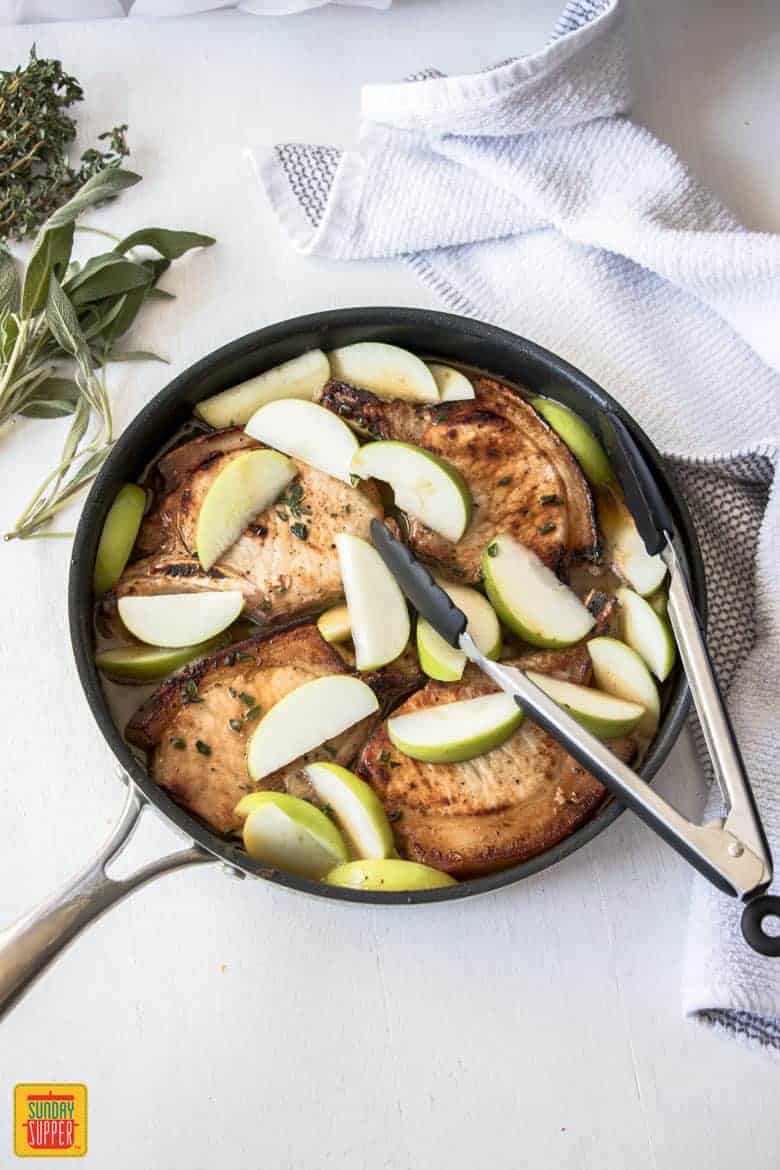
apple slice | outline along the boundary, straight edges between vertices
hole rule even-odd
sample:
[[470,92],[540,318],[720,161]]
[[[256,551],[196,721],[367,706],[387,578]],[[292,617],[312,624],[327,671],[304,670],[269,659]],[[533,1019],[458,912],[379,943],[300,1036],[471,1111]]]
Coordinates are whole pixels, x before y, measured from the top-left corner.
[[502,621],[516,634],[533,645],[550,648],[559,648],[571,645],[585,637],[595,624],[595,619],[576,594],[547,568],[534,552],[505,535],[498,535],[487,547],[482,560],[483,574],[488,596]]
[[472,498],[468,486],[458,471],[444,460],[412,444],[393,440],[370,442],[358,450],[352,460],[350,472],[361,479],[374,478],[389,483],[393,490],[397,506],[448,540],[456,542],[463,536],[472,515]]
[[[491,659],[498,660],[502,646],[501,629],[494,610],[485,597],[474,589],[437,579],[437,583],[449,596],[455,605],[463,611],[468,621],[467,630],[481,652]],[[421,667],[428,677],[442,681],[457,681],[462,677],[466,662],[465,653],[451,646],[423,617],[418,617],[416,634],[417,648]]]
[[327,643],[339,643],[346,642],[351,636],[351,628],[348,609],[346,605],[337,605],[326,611],[318,618],[317,625],[319,632]]
[[439,393],[439,400],[443,402],[458,401],[474,399],[475,395],[474,387],[468,378],[459,370],[449,366],[436,363],[427,363],[429,369],[435,380]]
[[660,716],[660,700],[657,687],[642,658],[626,644],[614,638],[604,636],[591,639],[586,644],[592,663],[595,682],[601,690],[620,699],[639,704],[644,707],[645,713],[637,726],[637,732],[650,738],[656,733]]
[[203,643],[179,648],[133,645],[117,647],[100,652],[95,655],[95,664],[106,676],[121,683],[142,684],[159,681],[188,663],[221,646],[229,645],[230,635],[226,632]]
[[611,491],[604,491],[599,494],[597,506],[599,525],[608,546],[608,553],[615,571],[624,579],[642,596],[648,596],[658,589],[666,573],[666,567],[660,556],[648,554],[634,521],[624,502]]
[[353,855],[359,858],[381,859],[391,857],[394,851],[394,837],[383,804],[370,786],[352,772],[334,763],[321,762],[307,766],[304,771],[318,798],[330,808],[352,848]]
[[648,602],[631,589],[623,587],[615,591],[620,607],[622,635],[629,646],[638,653],[652,672],[660,681],[664,681],[672,670],[676,657],[676,645],[671,628],[667,620],[659,616]]
[[308,681],[282,697],[260,720],[247,743],[247,758],[249,774],[253,780],[259,780],[340,734],[378,709],[378,702],[373,690],[360,680],[348,675],[328,675]]
[[636,728],[645,714],[645,706],[617,698],[598,690],[572,683],[533,671],[526,671],[527,677],[531,681],[568,712],[584,727],[595,735],[605,739],[616,738],[627,734]]
[[668,610],[668,594],[666,589],[662,587],[646,599],[656,613],[661,619],[666,618]]
[[405,754],[414,759],[432,763],[448,763],[464,761],[485,754],[505,742],[523,722],[523,713],[511,697],[501,692],[472,699],[445,703],[391,718],[387,722],[387,731],[392,743]]
[[358,448],[358,440],[348,426],[337,416],[316,403],[295,399],[287,399],[269,403],[254,413],[244,429],[248,435],[269,446],[345,482],[350,483],[350,464]]
[[311,803],[288,794],[275,792],[259,792],[246,795],[236,807],[236,815],[245,817],[243,832],[244,845],[249,856],[265,865],[315,880],[321,879],[335,866],[346,861],[349,855],[342,835],[330,819]]
[[596,485],[606,485],[613,481],[613,473],[605,451],[593,432],[580,416],[562,404],[549,398],[538,397],[531,399],[531,404],[559,436],[576,458],[589,482]]
[[98,546],[94,568],[93,585],[95,594],[100,595],[113,588],[121,576],[134,545],[146,507],[146,492],[136,484],[125,484],[120,489],[106,517]]
[[353,861],[338,866],[325,876],[325,882],[332,885],[358,890],[388,892],[401,892],[442,888],[458,884],[456,880],[446,873],[418,863],[399,859]]
[[424,362],[411,352],[390,344],[378,342],[362,342],[333,350],[328,354],[332,376],[369,391],[384,399],[400,399],[416,402],[439,402],[439,392],[433,375]]
[[195,414],[216,429],[245,424],[260,406],[268,402],[284,398],[313,400],[320,392],[330,376],[330,367],[326,355],[320,350],[311,350],[301,355],[203,401],[195,407]]
[[240,591],[219,591],[184,594],[167,594],[148,596],[124,596],[118,600],[118,611],[122,622],[129,632],[144,643],[158,647],[175,648],[189,647],[208,640],[225,630],[238,616],[244,606],[244,597]]
[[355,650],[357,670],[363,671],[377,669],[396,659],[406,647],[410,634],[409,614],[405,598],[395,579],[375,549],[366,541],[351,534],[341,533],[336,539],[341,575],[346,598],[352,639]]
[[254,450],[236,456],[215,476],[202,502],[196,527],[196,546],[198,558],[204,570],[210,569],[219,558],[243,533],[250,521],[268,508],[297,474],[296,465],[287,457],[271,450]]

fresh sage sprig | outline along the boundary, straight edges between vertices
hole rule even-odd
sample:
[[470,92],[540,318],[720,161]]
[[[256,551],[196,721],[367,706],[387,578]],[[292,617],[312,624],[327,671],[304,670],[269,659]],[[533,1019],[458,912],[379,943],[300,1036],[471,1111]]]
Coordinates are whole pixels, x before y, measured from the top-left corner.
[[[103,367],[110,361],[155,359],[155,354],[118,349],[117,342],[130,328],[145,302],[173,296],[156,285],[173,261],[192,248],[212,245],[214,238],[197,233],[156,228],[143,229],[117,241],[115,247],[80,264],[71,260],[76,219],[89,208],[113,198],[140,180],[138,175],[111,167],[90,178],[69,202],[54,212],[40,229],[21,282],[12,256],[0,246],[0,436],[18,415],[41,419],[73,416],[59,463],[41,485],[5,540],[50,535],[40,531],[96,475],[112,444],[112,420]],[[141,247],[157,253],[150,258],[140,258],[136,252]]]

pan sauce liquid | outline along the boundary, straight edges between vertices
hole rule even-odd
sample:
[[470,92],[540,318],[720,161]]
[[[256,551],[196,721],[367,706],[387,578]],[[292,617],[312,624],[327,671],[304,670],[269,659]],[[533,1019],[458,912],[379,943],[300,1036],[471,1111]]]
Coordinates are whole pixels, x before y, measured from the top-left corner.
[[[163,680],[148,684],[118,683],[101,674],[102,687],[113,719],[121,735],[134,712],[158,689]],[[571,567],[568,576],[568,584],[582,598],[592,589],[612,594],[623,583],[604,563],[581,563]],[[157,451],[146,466],[138,482],[143,486],[149,487],[153,481],[153,470],[159,458],[180,444],[210,431],[207,425],[194,418],[181,426]],[[458,369],[468,376],[485,376],[501,383],[526,400],[533,396],[526,387],[505,377],[499,377],[487,370],[467,363],[427,356],[423,360],[440,362]],[[95,648],[98,652],[128,644],[131,638],[107,637],[101,629],[96,615],[94,623]],[[506,634],[501,660],[505,661],[513,657],[520,651],[522,644],[510,634]],[[637,767],[646,754],[651,742],[650,738],[635,736],[638,741],[638,756],[633,766]],[[661,688],[662,715],[670,684],[668,680]],[[133,752],[140,761],[145,763],[143,753],[134,746],[130,745]],[[349,653],[337,645],[336,649],[347,659]],[[597,501],[600,488],[592,488]],[[267,625],[256,629],[266,631],[272,627]]]

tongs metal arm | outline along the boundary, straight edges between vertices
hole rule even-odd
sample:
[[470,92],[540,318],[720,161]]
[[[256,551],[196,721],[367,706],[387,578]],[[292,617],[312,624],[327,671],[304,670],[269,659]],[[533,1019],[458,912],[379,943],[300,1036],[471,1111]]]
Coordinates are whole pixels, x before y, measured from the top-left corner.
[[460,637],[460,648],[503,690],[514,697],[530,717],[561,743],[580,764],[604,783],[609,789],[698,870],[722,891],[734,896],[744,896],[765,885],[767,881],[765,861],[719,823],[700,825],[690,822],[665,800],[636,773],[614,755],[604,743],[589,732],[562,708],[531,682],[521,670],[485,659],[467,633]]

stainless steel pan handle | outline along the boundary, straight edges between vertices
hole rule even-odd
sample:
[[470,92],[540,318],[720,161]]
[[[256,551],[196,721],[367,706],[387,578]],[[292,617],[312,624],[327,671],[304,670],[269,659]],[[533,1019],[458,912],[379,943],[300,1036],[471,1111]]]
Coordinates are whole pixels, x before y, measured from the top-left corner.
[[0,1019],[17,1003],[29,988],[77,935],[116,903],[152,879],[186,866],[215,860],[209,853],[195,846],[172,853],[145,865],[129,877],[115,880],[104,872],[110,861],[121,853],[136,827],[146,801],[129,781],[128,793],[118,824],[94,861],[67,883],[51,898],[0,932]]

